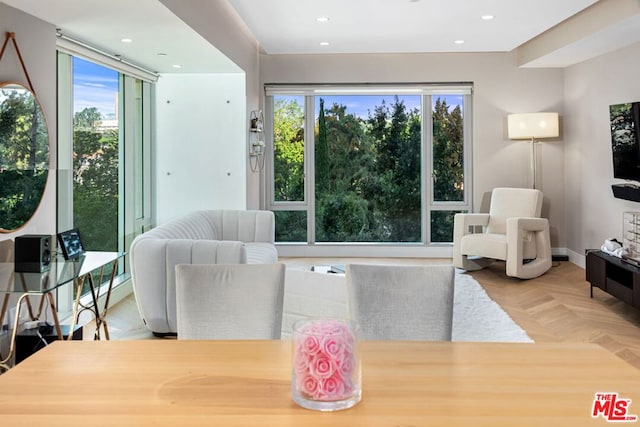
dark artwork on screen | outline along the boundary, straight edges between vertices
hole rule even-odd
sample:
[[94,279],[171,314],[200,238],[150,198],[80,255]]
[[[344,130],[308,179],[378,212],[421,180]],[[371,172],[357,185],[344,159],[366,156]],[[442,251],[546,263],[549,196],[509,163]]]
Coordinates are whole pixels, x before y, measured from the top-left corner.
[[57,237],[58,237],[58,241],[65,260],[76,259],[82,255],[85,251],[80,234],[79,230],[75,227],[74,229],[59,233]]
[[611,142],[612,146],[614,177],[620,179],[640,181],[640,102],[629,103],[610,105]]

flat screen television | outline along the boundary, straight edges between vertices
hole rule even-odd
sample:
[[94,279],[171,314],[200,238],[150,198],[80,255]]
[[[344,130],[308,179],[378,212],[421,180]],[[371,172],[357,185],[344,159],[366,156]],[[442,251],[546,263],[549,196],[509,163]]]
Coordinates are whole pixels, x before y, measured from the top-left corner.
[[629,180],[640,181],[640,102],[629,103],[610,105],[610,115],[611,137],[614,178]]

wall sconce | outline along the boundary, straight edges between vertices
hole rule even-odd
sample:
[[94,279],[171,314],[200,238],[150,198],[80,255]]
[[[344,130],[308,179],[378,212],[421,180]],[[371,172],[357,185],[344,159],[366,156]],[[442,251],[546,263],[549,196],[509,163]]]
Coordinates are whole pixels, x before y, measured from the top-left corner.
[[264,154],[265,146],[263,130],[264,120],[263,112],[260,110],[253,110],[250,115],[249,138],[249,149],[250,165],[252,172],[262,171],[264,167],[265,158]]
[[512,114],[508,115],[508,138],[514,140],[530,140],[531,156],[532,183],[534,190],[536,187],[537,164],[535,143],[537,139],[554,138],[559,136],[559,117],[557,112],[541,112],[539,113],[528,113]]

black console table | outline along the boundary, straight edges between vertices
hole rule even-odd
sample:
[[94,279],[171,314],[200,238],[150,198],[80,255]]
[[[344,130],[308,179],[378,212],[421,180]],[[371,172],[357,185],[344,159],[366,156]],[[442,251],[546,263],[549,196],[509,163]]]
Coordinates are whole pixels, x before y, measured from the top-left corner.
[[628,263],[617,257],[609,255],[601,251],[595,250],[589,250],[586,256],[586,279],[591,285],[590,289],[591,297],[593,297],[593,286],[597,287],[625,302],[635,307],[640,308],[640,268]]

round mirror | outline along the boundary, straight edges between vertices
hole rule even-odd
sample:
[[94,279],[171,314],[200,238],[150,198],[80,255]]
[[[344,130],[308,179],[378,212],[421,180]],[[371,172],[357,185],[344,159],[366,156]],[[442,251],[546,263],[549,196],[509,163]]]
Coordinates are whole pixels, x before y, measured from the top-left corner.
[[42,110],[34,94],[20,83],[0,83],[0,232],[10,232],[23,226],[34,214],[41,200],[47,180],[49,159],[49,141],[46,123]]

